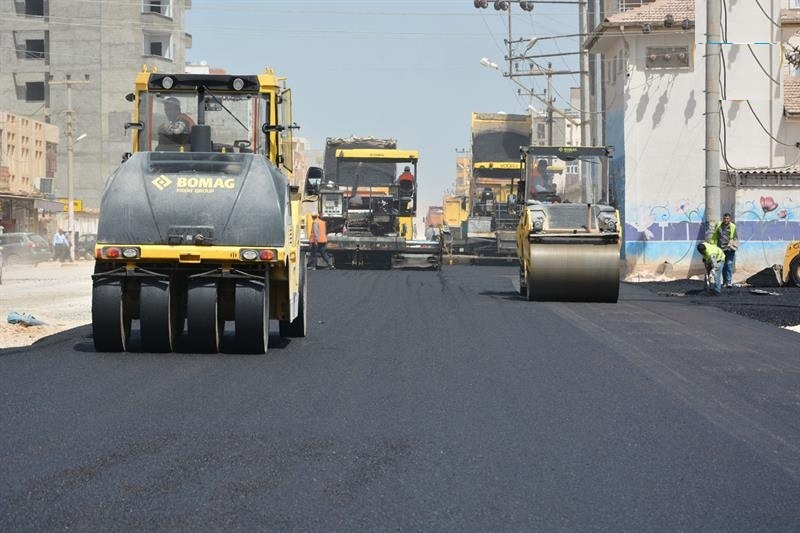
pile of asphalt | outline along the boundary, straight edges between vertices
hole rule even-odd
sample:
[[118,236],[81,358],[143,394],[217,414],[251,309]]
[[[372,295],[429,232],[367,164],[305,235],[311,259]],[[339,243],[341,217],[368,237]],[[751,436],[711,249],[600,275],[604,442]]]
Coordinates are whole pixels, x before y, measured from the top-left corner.
[[658,282],[645,282],[635,283],[636,286],[644,287],[661,296],[676,298],[685,298],[693,303],[712,306],[753,319],[783,327],[800,325],[800,288],[792,286],[776,287],[761,287],[744,284],[724,289],[720,296],[707,295],[703,281],[690,279]]

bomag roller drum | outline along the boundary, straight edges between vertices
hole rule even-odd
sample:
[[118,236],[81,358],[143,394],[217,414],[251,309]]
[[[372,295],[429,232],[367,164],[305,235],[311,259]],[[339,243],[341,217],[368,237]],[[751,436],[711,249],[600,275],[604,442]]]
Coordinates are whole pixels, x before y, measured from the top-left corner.
[[547,301],[616,302],[618,298],[620,269],[618,222],[615,210],[609,206],[582,204],[557,204],[531,203],[525,207],[518,229],[518,251],[520,262],[520,293],[530,301]]
[[244,153],[139,152],[131,156],[110,178],[102,196],[93,275],[92,322],[95,347],[99,351],[123,351],[131,349],[153,352],[187,351],[211,353],[221,351],[263,353],[267,350],[270,319],[278,319],[282,336],[304,336],[306,331],[305,262],[299,247],[299,233],[293,212],[295,200],[286,177],[263,156]]

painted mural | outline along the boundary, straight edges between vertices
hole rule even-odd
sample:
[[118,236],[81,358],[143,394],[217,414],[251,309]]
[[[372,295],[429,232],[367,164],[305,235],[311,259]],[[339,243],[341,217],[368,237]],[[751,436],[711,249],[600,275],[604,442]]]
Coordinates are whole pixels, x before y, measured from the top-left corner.
[[[666,262],[676,267],[678,271],[689,270],[699,266],[699,257],[694,248],[706,233],[703,221],[705,205],[692,205],[690,199],[679,199],[656,205],[627,206],[624,230],[624,252],[630,270],[654,270],[660,265]],[[737,192],[733,215],[741,243],[737,256],[737,268],[753,272],[782,262],[788,242],[800,239],[800,190],[780,189],[742,189]]]

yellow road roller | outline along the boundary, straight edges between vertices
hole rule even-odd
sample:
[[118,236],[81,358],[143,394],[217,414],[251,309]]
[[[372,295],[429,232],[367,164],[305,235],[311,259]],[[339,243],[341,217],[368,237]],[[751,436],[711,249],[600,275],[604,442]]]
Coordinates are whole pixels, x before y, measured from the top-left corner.
[[516,235],[521,295],[532,301],[561,301],[616,302],[619,294],[620,260],[620,225],[618,212],[608,201],[611,188],[608,179],[608,161],[613,151],[608,147],[552,146],[530,146],[521,148],[521,178],[517,184],[519,221]]
[[[133,131],[133,151],[107,181],[101,201],[93,278],[92,307],[93,340],[97,352],[118,352],[132,349],[150,352],[172,351],[266,353],[270,320],[278,320],[282,337],[304,337],[307,325],[305,263],[300,247],[300,191],[291,185],[291,97],[282,79],[269,70],[259,75],[161,73],[145,70],[137,76],[135,92],[126,97],[134,105],[134,120],[124,126]],[[132,324],[138,332],[132,341]]]

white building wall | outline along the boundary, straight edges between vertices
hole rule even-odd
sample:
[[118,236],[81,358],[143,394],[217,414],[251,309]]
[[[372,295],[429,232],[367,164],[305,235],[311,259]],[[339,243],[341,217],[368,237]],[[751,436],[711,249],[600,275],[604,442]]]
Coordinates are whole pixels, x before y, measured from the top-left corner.
[[[616,147],[612,168],[617,203],[624,221],[623,252],[629,274],[658,271],[667,262],[676,274],[699,273],[701,266],[695,246],[705,233],[705,4],[705,0],[696,0],[696,31],[658,26],[650,33],[643,33],[640,24],[610,31],[599,40],[593,51],[602,51],[605,129],[605,143]],[[726,170],[780,167],[800,163],[800,120],[786,120],[783,115],[782,77],[790,74],[781,58],[780,31],[775,25],[781,5],[786,8],[788,0],[760,0],[766,16],[754,2],[726,2],[724,38],[738,45],[724,45],[724,69],[721,79],[724,88],[721,167],[722,173],[722,211],[732,211],[745,239],[736,259],[742,270],[755,271],[781,261],[787,240],[800,238],[800,196],[793,188],[752,185],[734,188]],[[648,68],[648,47],[687,47],[693,62],[689,68]]]

